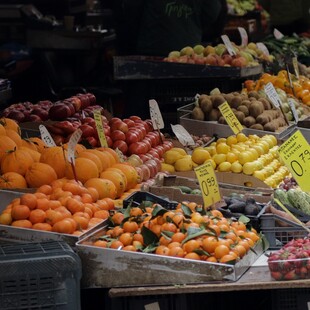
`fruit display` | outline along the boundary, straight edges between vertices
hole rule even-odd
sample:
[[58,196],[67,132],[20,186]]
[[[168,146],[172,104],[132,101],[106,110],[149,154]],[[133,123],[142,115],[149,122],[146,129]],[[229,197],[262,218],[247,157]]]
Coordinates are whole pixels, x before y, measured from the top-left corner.
[[1,112],[1,116],[16,120],[18,123],[27,122],[40,122],[48,120],[64,120],[71,117],[78,119],[82,118],[82,110],[84,115],[88,115],[89,110],[100,108],[103,109],[99,106],[96,106],[96,97],[90,93],[85,94],[78,94],[63,100],[58,101],[54,103],[48,100],[42,100],[35,104],[29,102],[25,102],[13,104],[6,108]]
[[14,227],[27,228],[45,231],[50,231],[60,233],[79,235],[101,222],[109,217],[109,210],[114,210],[114,203],[112,199],[108,198],[100,198],[99,192],[93,187],[85,187],[74,180],[69,180],[64,179],[52,181],[49,185],[45,184],[40,186],[35,193],[26,193],[11,201],[0,214],[0,224],[5,225],[10,225]]
[[[267,83],[272,83],[276,89],[283,103],[287,102],[287,98],[293,99],[296,98],[309,107],[310,103],[310,81],[306,76],[301,76],[298,78],[293,74],[289,74],[292,82],[291,85],[287,72],[283,70],[279,71],[277,75],[273,75],[265,73],[256,81],[249,80],[244,83],[247,90],[251,91],[255,90],[256,91],[262,90]],[[300,105],[295,99],[295,105],[297,109],[299,115],[304,113]],[[284,92],[287,94],[285,96]]]
[[290,241],[286,244],[279,250],[270,254],[268,258],[268,265],[270,272],[272,278],[279,281],[287,280],[308,279],[310,278],[310,238],[298,239],[294,239]]
[[255,66],[259,65],[259,61],[267,61],[272,62],[274,57],[265,54],[257,47],[255,43],[251,42],[245,47],[238,46],[232,42],[233,48],[235,52],[235,55],[231,55],[229,54],[225,45],[221,43],[215,46],[207,45],[209,46],[197,45],[193,47],[189,46],[184,47],[179,51],[171,51],[164,59],[165,62],[172,62],[194,64],[215,66],[230,67],[240,67]]
[[144,201],[138,205],[133,205],[129,204],[126,210],[117,210],[110,218],[111,222],[103,235],[93,241],[92,245],[105,248],[147,253],[211,262],[216,262],[228,264],[234,264],[240,260],[256,243],[260,238],[255,229],[246,226],[244,223],[236,220],[225,219],[219,210],[212,210],[205,212],[201,205],[196,203],[188,202],[179,203],[174,211],[163,208],[160,204],[149,201]]
[[257,5],[257,1],[255,0],[240,1],[234,0],[227,0],[228,10],[231,15],[235,15],[242,16],[248,13],[249,12],[254,11]]
[[227,138],[220,138],[206,147],[199,147],[193,150],[191,155],[183,151],[176,148],[172,148],[164,154],[164,163],[162,163],[162,171],[172,172],[179,171],[191,171],[195,167],[204,163],[210,159],[214,168],[217,172],[225,172],[242,173],[246,175],[250,175],[262,181],[272,188],[276,188],[289,173],[288,169],[281,163],[277,150],[277,139],[271,135],[266,135],[262,137],[255,135],[249,135],[248,137],[242,133],[238,133]]
[[[288,99],[285,93],[279,93],[283,101],[283,110],[285,117],[280,109],[275,109],[270,101],[264,91],[258,91],[252,90],[245,93],[234,92],[230,93],[221,93],[218,89],[214,89],[209,95],[204,94],[200,95],[191,113],[191,118],[196,120],[205,121],[216,121],[221,124],[227,124],[225,119],[218,108],[222,103],[227,102],[239,121],[245,128],[273,132],[277,132],[287,125],[285,116],[289,120],[293,120],[293,115],[287,101]],[[303,114],[303,109],[298,100],[294,100],[295,106],[300,116]]]

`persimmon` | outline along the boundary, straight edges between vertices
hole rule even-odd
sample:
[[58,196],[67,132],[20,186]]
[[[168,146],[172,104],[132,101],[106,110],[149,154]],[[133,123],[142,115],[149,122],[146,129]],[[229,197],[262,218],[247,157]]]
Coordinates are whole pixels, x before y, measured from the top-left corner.
[[46,231],[52,231],[52,226],[50,224],[46,223],[35,223],[34,225],[33,223],[32,229]]
[[20,198],[20,204],[28,206],[31,210],[36,208],[37,206],[37,196],[35,194],[31,193],[24,193]]
[[11,224],[13,220],[11,214],[12,213],[3,213],[1,214],[0,215],[0,224],[5,225],[9,225]]
[[94,213],[93,217],[103,219],[107,219],[109,216],[109,212],[106,210],[101,210],[94,212]]
[[71,219],[63,219],[55,223],[52,227],[52,231],[55,232],[60,233],[71,234],[76,230],[76,226],[74,227],[73,223],[69,220]]
[[46,212],[40,209],[33,209],[35,210],[31,210],[29,217],[30,222],[33,224],[39,223],[43,223],[44,222],[46,218]]
[[12,207],[11,214],[13,220],[21,220],[28,219],[28,218],[30,214],[30,208],[28,206],[19,204],[21,205],[16,205]]
[[23,228],[32,228],[32,224],[29,220],[25,219],[20,219],[22,220],[16,220],[11,223],[11,226]]

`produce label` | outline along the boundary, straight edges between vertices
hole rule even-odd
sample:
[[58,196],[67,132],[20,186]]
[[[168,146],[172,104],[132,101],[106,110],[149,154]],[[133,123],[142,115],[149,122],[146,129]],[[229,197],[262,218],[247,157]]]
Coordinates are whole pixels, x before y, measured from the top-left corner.
[[204,207],[207,208],[211,206],[217,202],[221,200],[220,192],[218,184],[214,170],[211,161],[207,160],[206,163],[195,168],[195,173],[199,182],[200,188],[201,189],[204,203]]
[[164,127],[164,123],[161,112],[158,105],[157,101],[152,99],[153,100],[149,100],[149,103],[150,115],[153,125],[154,129],[158,130],[159,129],[163,129]]
[[292,60],[293,65],[296,77],[299,79],[299,70],[297,57],[293,57]]
[[67,157],[69,162],[73,164],[75,163],[75,148],[80,139],[82,135],[82,131],[79,129],[77,129],[71,136],[69,141],[68,144]]
[[295,105],[294,100],[290,99],[288,99],[288,103],[292,112],[295,122],[296,124],[299,120],[299,118]]
[[270,101],[271,101],[275,108],[280,108],[281,103],[282,104],[281,100],[272,83],[270,81],[266,86],[265,84],[264,90]]
[[238,30],[240,34],[241,38],[241,45],[243,46],[247,46],[248,44],[248,35],[246,31],[243,27],[238,27]]
[[279,30],[275,28],[273,32],[274,36],[277,40],[281,40],[284,36]]
[[243,126],[242,125],[237,118],[231,109],[228,103],[226,101],[219,106],[219,109],[221,113],[225,119],[227,123],[235,134],[236,134],[242,131],[243,130]]
[[227,50],[229,54],[233,56],[234,55],[236,55],[236,53],[228,36],[226,35],[222,35],[221,37],[223,42],[226,47]]
[[299,130],[298,130],[279,147],[278,151],[281,158],[294,177],[296,181],[302,190],[306,192],[310,192],[310,149],[309,145],[307,141]]
[[257,48],[263,52],[264,54],[269,56],[270,54],[269,50],[268,49],[264,43],[260,42],[259,42],[257,43],[256,44]]
[[118,148],[116,148],[115,151],[116,152],[120,162],[125,162],[126,160],[124,155],[120,149]]
[[99,110],[97,110],[93,112],[94,118],[96,124],[96,128],[97,130],[100,143],[101,146],[104,147],[108,147],[108,146],[105,134],[104,133],[103,127],[101,114]]
[[56,144],[53,139],[52,137],[45,126],[43,125],[39,125],[39,129],[41,137],[42,141],[43,140],[47,147],[52,147],[56,146]]
[[173,131],[180,143],[184,146],[195,145],[193,138],[183,126],[178,124],[177,125],[173,125],[171,124],[172,131]]

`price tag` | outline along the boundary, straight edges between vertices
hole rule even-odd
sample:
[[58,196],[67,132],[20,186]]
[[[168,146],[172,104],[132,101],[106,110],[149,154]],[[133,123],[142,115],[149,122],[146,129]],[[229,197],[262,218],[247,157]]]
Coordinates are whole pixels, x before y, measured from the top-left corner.
[[306,192],[310,192],[310,149],[309,145],[307,141],[299,130],[298,130],[279,147],[278,151],[281,158],[294,177],[296,181],[302,190]]
[[299,120],[299,117],[296,109],[294,100],[292,99],[288,99],[288,103],[292,112],[292,113],[296,124]]
[[241,38],[241,45],[243,46],[247,46],[248,44],[248,35],[246,31],[243,27],[238,27],[238,30],[240,34]]
[[268,49],[264,43],[260,42],[259,42],[257,43],[256,44],[257,48],[262,51],[265,55],[269,56],[270,54],[269,50]]
[[150,115],[154,129],[163,129],[164,127],[164,123],[161,112],[158,105],[157,101],[152,99],[153,100],[149,100],[149,103]]
[[298,79],[299,79],[299,70],[297,57],[293,57],[292,60],[293,65],[295,74]]
[[283,35],[279,30],[275,28],[273,32],[275,38],[278,40],[282,39],[284,37],[284,33]]
[[43,125],[39,125],[39,129],[41,137],[42,141],[43,140],[47,147],[52,147],[56,146],[56,144],[53,139],[52,137],[45,126]]
[[194,169],[201,189],[205,208],[212,206],[215,203],[221,200],[220,192],[218,184],[214,170],[211,161],[206,161],[206,163],[197,167]]
[[184,146],[195,145],[195,143],[192,137],[185,128],[181,125],[177,124],[178,125],[173,125],[171,124],[172,131],[173,131],[180,143]]
[[120,162],[125,162],[125,156],[119,148],[116,148],[115,151],[117,154]]
[[94,119],[96,124],[96,128],[97,130],[100,143],[101,146],[104,147],[108,147],[107,141],[106,138],[103,127],[101,114],[100,110],[95,110],[94,112],[93,110]]
[[69,141],[68,144],[67,157],[69,162],[73,164],[75,163],[75,148],[80,139],[82,135],[82,131],[79,129],[77,129],[71,136]]
[[228,52],[231,56],[236,55],[236,53],[228,36],[226,35],[222,35],[221,37],[224,44]]
[[242,125],[237,118],[231,109],[228,103],[226,101],[219,106],[219,109],[221,113],[225,119],[227,123],[235,134],[236,134],[242,131],[243,130],[243,126]]
[[271,101],[275,108],[280,108],[281,103],[282,104],[281,100],[274,87],[272,83],[270,81],[266,86],[265,84],[264,90],[268,97],[270,101]]

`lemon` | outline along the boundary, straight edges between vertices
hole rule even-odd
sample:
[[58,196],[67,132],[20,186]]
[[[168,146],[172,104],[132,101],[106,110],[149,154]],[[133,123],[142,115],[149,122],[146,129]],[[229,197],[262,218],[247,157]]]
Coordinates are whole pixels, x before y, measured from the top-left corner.
[[260,156],[264,154],[265,154],[265,150],[264,149],[261,145],[255,144],[251,147],[256,150],[259,155]]
[[247,137],[244,133],[240,132],[236,135],[236,137],[238,142],[243,142],[247,141],[248,138]]
[[261,145],[263,148],[265,152],[265,154],[269,152],[269,146],[268,142],[261,140],[258,142],[258,145]]
[[178,171],[183,172],[187,171],[191,171],[193,168],[193,166],[191,158],[186,156],[186,157],[181,158],[176,161],[174,165],[175,170]]
[[161,163],[161,171],[166,171],[171,173],[175,172],[175,170],[174,166],[169,164],[163,163]]
[[238,161],[235,161],[235,162],[231,164],[231,171],[235,173],[239,173],[242,172],[243,167],[242,166]]
[[202,148],[195,148],[191,156],[192,160],[197,164],[200,165],[206,161],[206,160],[211,158],[211,157],[210,153],[206,150]]
[[232,152],[228,152],[226,155],[226,161],[230,162],[231,163],[232,163],[238,160],[238,155],[236,153]]
[[227,154],[230,150],[230,146],[229,146],[225,143],[219,143],[218,145],[217,143],[216,150],[218,154]]
[[223,161],[225,162],[220,163],[217,168],[219,170],[217,171],[223,172],[227,172],[231,171],[231,166],[233,165],[229,162],[227,161]]
[[178,147],[174,147],[169,150],[171,151],[176,151],[182,155],[184,156],[188,154],[187,153],[184,149]]
[[214,156],[212,155],[216,154],[216,147],[213,145],[209,146],[203,148],[208,151],[211,156]]
[[180,154],[180,153],[176,151],[168,150],[169,151],[165,152],[163,156],[164,160],[165,163],[173,165],[171,164],[173,164],[179,159],[183,157],[184,156]]
[[242,172],[247,175],[252,175],[256,169],[256,167],[255,162],[246,162],[243,166]]
[[220,137],[222,138],[218,138],[216,142],[216,144],[225,143],[226,143],[226,138]]
[[193,161],[192,162],[193,168],[195,168],[199,166],[198,164]]
[[208,160],[205,162],[206,163],[208,161],[210,161],[213,168],[214,170],[216,167],[216,163],[215,162],[212,158]]
[[255,171],[254,170],[253,176],[258,179],[262,181],[264,181],[266,178],[266,176],[264,172],[265,171],[259,170]]
[[218,165],[223,162],[226,161],[226,154],[216,154],[212,157],[214,161],[217,165]]
[[243,152],[242,152],[238,155],[238,159],[240,163],[241,164],[243,165],[248,162],[252,161],[252,154],[250,152],[246,151]]
[[260,156],[256,149],[252,148],[249,148],[248,151],[252,154],[253,160],[259,159],[257,158]]
[[237,144],[238,141],[236,136],[234,135],[230,135],[232,136],[227,137],[226,142],[226,144],[230,146],[236,144]]

